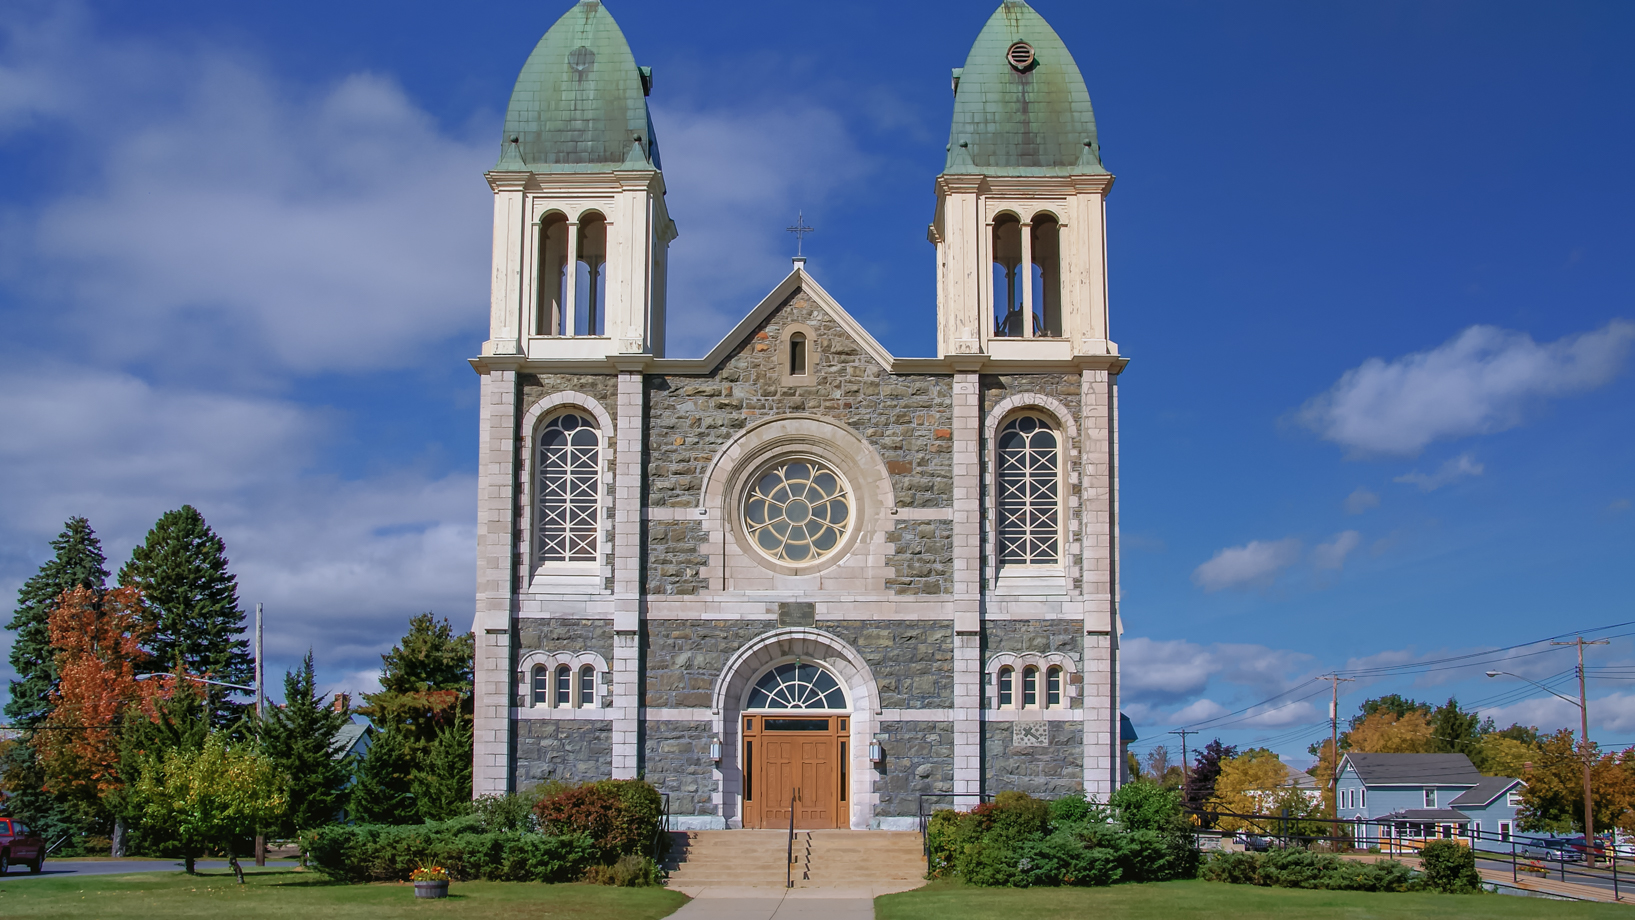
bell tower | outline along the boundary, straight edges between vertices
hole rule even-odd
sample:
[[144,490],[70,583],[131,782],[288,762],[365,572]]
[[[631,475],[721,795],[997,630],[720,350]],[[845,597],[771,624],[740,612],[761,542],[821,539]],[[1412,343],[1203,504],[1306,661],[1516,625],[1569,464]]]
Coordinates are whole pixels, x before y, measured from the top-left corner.
[[987,22],[972,47],[964,67],[953,70],[954,110],[944,172],[936,180],[936,210],[928,235],[937,252],[938,356],[985,355],[998,360],[1054,361],[1089,355],[1117,355],[1108,331],[1105,201],[1114,177],[1103,167],[1090,98],[1079,68],[1055,31],[1025,1],[1006,0]]
[[622,355],[664,356],[666,252],[677,231],[667,212],[661,162],[645,99],[652,86],[652,70],[638,66],[618,25],[598,1],[583,0],[561,17],[537,44],[518,76],[507,111],[500,160],[486,175],[495,197],[490,333],[483,355],[515,355],[532,359],[601,359]]

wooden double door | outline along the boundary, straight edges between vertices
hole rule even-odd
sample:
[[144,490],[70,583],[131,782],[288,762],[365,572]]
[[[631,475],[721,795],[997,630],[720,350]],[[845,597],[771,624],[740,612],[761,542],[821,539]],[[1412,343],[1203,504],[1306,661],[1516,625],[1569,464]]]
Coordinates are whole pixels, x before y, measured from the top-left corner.
[[744,827],[788,828],[792,809],[795,829],[849,827],[849,716],[744,715],[743,720],[743,753]]

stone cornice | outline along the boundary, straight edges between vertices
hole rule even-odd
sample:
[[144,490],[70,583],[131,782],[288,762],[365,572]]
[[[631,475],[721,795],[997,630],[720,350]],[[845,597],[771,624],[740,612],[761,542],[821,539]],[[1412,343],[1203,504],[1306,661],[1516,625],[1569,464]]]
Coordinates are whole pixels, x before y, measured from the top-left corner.
[[[642,353],[595,358],[555,359],[529,359],[521,355],[490,355],[467,359],[475,371],[482,375],[494,370],[541,374],[598,374],[615,375],[622,372],[641,372],[651,374],[707,375],[719,364],[706,358],[656,358]],[[1024,374],[1078,373],[1086,370],[1103,370],[1115,375],[1122,373],[1131,359],[1121,355],[1087,355],[1052,361],[998,359],[985,355],[951,355],[946,357],[891,358],[886,367],[888,373],[899,375],[951,375],[957,373]]]

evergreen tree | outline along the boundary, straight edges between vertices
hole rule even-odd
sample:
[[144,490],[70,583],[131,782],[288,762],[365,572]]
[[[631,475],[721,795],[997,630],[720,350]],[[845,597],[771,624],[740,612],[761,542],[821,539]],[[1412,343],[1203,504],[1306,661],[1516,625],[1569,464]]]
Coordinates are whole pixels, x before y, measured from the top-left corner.
[[[162,515],[118,575],[120,583],[142,589],[153,631],[148,643],[159,667],[181,667],[186,673],[231,683],[248,684],[254,679],[254,667],[245,633],[244,614],[239,608],[235,577],[229,573],[224,544],[194,507],[187,505]],[[217,724],[225,724],[241,706],[223,704],[225,688],[209,687],[208,696]]]
[[1455,698],[1449,698],[1446,704],[1434,710],[1430,718],[1434,751],[1440,753],[1463,753],[1469,755],[1476,753],[1481,744],[1483,735],[1492,730],[1491,720],[1484,724],[1478,713],[1463,711]]
[[469,633],[455,634],[447,619],[439,621],[429,612],[412,618],[409,631],[383,659],[380,693],[365,694],[363,711],[385,730],[401,729],[415,754],[422,754],[443,728],[462,713],[469,714],[474,676],[474,637]]
[[50,645],[47,622],[51,611],[63,593],[77,587],[98,591],[104,590],[108,574],[99,540],[84,517],[73,517],[66,522],[64,531],[51,543],[55,555],[19,589],[17,608],[7,628],[16,632],[9,662],[18,678],[10,682],[10,698],[3,710],[14,727],[30,729],[45,718],[50,708],[48,697],[56,682],[54,652]]
[[351,777],[350,767],[336,757],[339,732],[350,723],[349,714],[327,705],[317,692],[313,656],[310,650],[298,670],[285,673],[285,705],[268,710],[261,726],[262,750],[288,779],[289,804],[279,831],[285,836],[335,821],[341,809],[346,787]]
[[347,805],[348,816],[359,823],[393,824],[412,823],[418,819],[412,787],[412,761],[407,740],[401,729],[389,728],[375,735],[373,743],[357,767],[356,782],[350,790]]
[[472,799],[473,730],[470,720],[462,717],[442,727],[412,774],[411,784],[417,812],[423,820],[433,821],[444,820],[470,812]]

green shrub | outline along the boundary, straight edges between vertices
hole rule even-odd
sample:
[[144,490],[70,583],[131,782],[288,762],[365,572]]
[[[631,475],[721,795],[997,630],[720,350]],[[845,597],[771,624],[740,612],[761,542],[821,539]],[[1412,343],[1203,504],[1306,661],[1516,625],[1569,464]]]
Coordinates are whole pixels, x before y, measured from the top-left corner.
[[624,854],[650,855],[656,842],[660,845],[660,857],[669,846],[669,836],[660,834],[662,818],[662,797],[652,785],[642,780],[603,780],[563,788],[541,799],[534,810],[545,829],[558,834],[581,834],[596,842],[598,849],[597,863],[611,864]]
[[404,880],[420,865],[441,865],[457,880],[533,881],[554,882],[579,880],[588,866],[597,863],[599,848],[584,834],[547,835],[514,830],[487,831],[480,816],[469,815],[449,821],[401,826],[379,825],[330,825],[302,835],[301,843],[310,865],[330,878],[352,882]]
[[1052,800],[1048,804],[1049,823],[1053,828],[1060,829],[1066,826],[1091,822],[1104,823],[1108,816],[1105,808],[1088,800],[1082,792],[1077,792]]
[[954,864],[962,823],[966,816],[951,809],[939,809],[934,812],[927,823],[926,842],[928,853],[929,877],[934,879],[949,877],[955,873]]
[[1421,851],[1423,881],[1427,889],[1448,893],[1473,893],[1482,891],[1482,882],[1476,868],[1474,851],[1469,847],[1452,840],[1435,840],[1426,844]]
[[1217,853],[1204,864],[1201,875],[1205,880],[1270,887],[1367,891],[1407,891],[1419,885],[1410,870],[1400,862],[1388,861],[1366,863],[1344,860],[1331,854],[1314,853],[1295,847],[1263,853]]
[[1146,780],[1136,780],[1119,787],[1109,799],[1109,806],[1120,823],[1129,831],[1158,831],[1177,830],[1184,827],[1181,796],[1178,790],[1168,789]]

